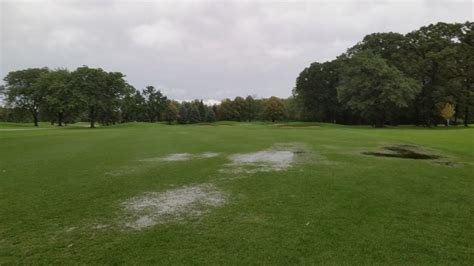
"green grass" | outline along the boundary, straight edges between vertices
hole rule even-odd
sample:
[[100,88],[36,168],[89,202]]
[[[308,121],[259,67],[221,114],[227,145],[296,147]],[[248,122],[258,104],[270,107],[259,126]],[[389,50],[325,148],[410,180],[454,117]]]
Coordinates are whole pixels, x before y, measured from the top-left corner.
[[[170,264],[302,264],[308,263],[341,264],[444,264],[471,265],[474,261],[474,130],[461,128],[447,130],[408,127],[380,129],[317,124],[321,127],[304,127],[300,122],[291,127],[263,124],[237,123],[220,123],[215,126],[197,125],[175,126],[135,123],[92,129],[77,127],[57,128],[42,124],[48,130],[27,130],[9,131],[1,129],[25,127],[21,125],[2,123],[0,129],[0,264],[68,264],[72,263],[87,264],[151,263]],[[210,182],[230,195],[227,204],[213,209],[198,219],[161,224],[142,230],[126,230],[114,227],[101,230],[91,229],[93,223],[110,223],[119,217],[121,202],[148,191],[163,191],[172,188]],[[219,169],[228,162],[227,155],[269,149],[274,143],[303,142],[314,155],[313,159],[281,172],[258,173],[233,179],[223,178]],[[360,153],[390,144],[416,144],[447,158],[455,165],[447,166],[421,160],[371,157]],[[170,163],[140,164],[137,160],[181,152],[197,153],[207,151],[221,152],[221,157]],[[113,176],[106,174],[118,169],[136,169],[127,174]]]

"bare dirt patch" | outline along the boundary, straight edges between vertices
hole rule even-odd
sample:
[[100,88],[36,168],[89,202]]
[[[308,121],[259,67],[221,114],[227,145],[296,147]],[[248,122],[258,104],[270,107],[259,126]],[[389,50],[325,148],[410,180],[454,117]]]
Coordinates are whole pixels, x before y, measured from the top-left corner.
[[384,157],[401,158],[405,159],[426,160],[433,160],[441,158],[441,156],[429,153],[420,149],[420,148],[414,145],[396,145],[394,146],[387,146],[382,148],[386,151],[384,152],[363,152],[364,155],[370,155],[380,157]]
[[122,203],[126,215],[125,222],[125,226],[134,229],[138,230],[150,227],[158,224],[172,222],[178,222],[188,218],[198,217],[208,212],[211,209],[223,205],[227,199],[227,195],[219,190],[213,184],[202,184],[195,186],[186,186],[181,188],[173,189],[162,192],[148,192],[140,196],[132,198]]

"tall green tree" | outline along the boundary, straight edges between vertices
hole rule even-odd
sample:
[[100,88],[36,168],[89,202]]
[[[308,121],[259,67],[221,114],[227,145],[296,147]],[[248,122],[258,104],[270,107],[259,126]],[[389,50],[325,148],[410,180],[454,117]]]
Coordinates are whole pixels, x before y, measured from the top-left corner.
[[167,106],[165,110],[164,117],[165,121],[169,122],[168,123],[168,124],[172,124],[173,122],[178,120],[179,116],[179,111],[177,105],[174,101],[169,101]]
[[271,97],[265,101],[263,110],[262,115],[263,119],[272,121],[273,122],[287,118],[288,114],[286,107],[282,100],[276,97],[273,96]]
[[348,49],[347,55],[351,56],[365,50],[370,50],[381,57],[390,65],[395,67],[402,71],[406,68],[406,58],[407,54],[408,38],[402,34],[393,32],[388,32],[386,33],[373,33],[365,36],[362,41],[358,43],[354,46]]
[[437,124],[440,119],[438,110],[442,107],[451,93],[445,89],[449,87],[451,76],[455,52],[456,24],[440,23],[428,25],[407,34],[407,53],[404,59],[407,61],[404,70],[409,76],[419,81],[421,85],[421,90],[414,102],[416,122],[426,126],[432,126]]
[[148,119],[149,122],[155,122],[161,120],[161,116],[165,109],[167,105],[167,97],[162,94],[161,91],[157,90],[152,86],[147,86],[143,93],[146,99],[146,112]]
[[288,97],[290,98],[284,99],[283,100],[283,101],[288,112],[288,119],[295,121],[299,121],[302,120],[302,112],[301,105],[298,101],[298,99],[293,96]]
[[237,98],[236,96],[232,102],[232,107],[234,115],[233,121],[234,120],[240,121],[244,120],[245,106],[245,100],[241,97],[238,96]]
[[304,69],[297,78],[296,85],[292,93],[295,97],[302,105],[303,112],[308,120],[313,120],[327,122],[332,122],[337,119],[342,109],[338,101],[336,88],[338,84],[340,63],[337,59],[326,63],[312,63],[310,67]]
[[41,75],[37,82],[37,86],[45,96],[45,100],[43,104],[45,110],[52,116],[59,126],[63,126],[63,122],[72,120],[77,117],[81,109],[81,97],[80,92],[74,89],[74,87],[70,85],[71,77],[71,73],[66,69],[57,69]]
[[121,101],[126,91],[127,84],[122,73],[118,72],[111,72],[109,73],[100,68],[90,68],[86,66],[78,68],[71,73],[71,79],[70,83],[73,89],[79,91],[82,102],[87,107],[88,113],[88,118],[90,122],[90,127],[94,128],[97,121],[99,119],[103,122],[108,123],[110,122],[115,123],[119,112]]
[[124,96],[125,96],[130,85],[124,79],[125,75],[119,72],[106,72],[105,81],[106,79],[106,86],[104,89],[106,97],[102,101],[101,108],[99,114],[99,118],[102,124],[108,125],[110,124],[114,124],[120,121],[121,112],[120,108],[123,102]]
[[204,120],[206,116],[206,107],[201,99],[200,101],[196,101],[197,107],[198,108],[201,120]]
[[37,81],[42,75],[49,72],[49,68],[31,68],[27,69],[9,72],[5,78],[4,77],[5,84],[3,89],[6,96],[6,100],[8,104],[15,108],[19,108],[27,111],[31,114],[35,126],[38,126],[40,107],[44,102],[46,96],[43,91],[38,88]]
[[206,111],[206,116],[204,117],[206,117],[205,121],[208,122],[212,123],[216,121],[216,115],[212,107],[208,107]]
[[452,83],[457,89],[454,97],[456,100],[456,108],[455,121],[456,121],[458,114],[463,114],[464,126],[468,127],[470,120],[470,115],[474,110],[474,34],[474,22],[467,22],[462,24],[456,24],[457,28],[455,42],[456,52],[453,58],[455,61],[454,77]]
[[70,83],[73,89],[80,91],[81,95],[81,100],[86,107],[87,105],[88,117],[90,123],[90,127],[94,128],[99,113],[103,106],[103,100],[106,100],[107,94],[104,88],[106,87],[106,75],[107,73],[100,68],[96,69],[84,66],[78,68],[71,73],[71,79]]
[[234,108],[233,102],[229,99],[224,99],[217,107],[217,113],[219,120],[235,120],[238,115]]
[[141,93],[132,86],[127,86],[126,92],[122,102],[121,109],[121,114],[123,122],[140,121],[145,121],[145,99]]
[[183,124],[187,124],[189,121],[189,113],[187,108],[185,104],[183,103],[181,103],[179,108],[179,112],[178,123]]
[[419,84],[412,79],[407,77],[400,71],[396,68],[387,64],[385,60],[378,55],[369,50],[366,50],[354,55],[346,63],[341,73],[341,79],[337,89],[339,101],[358,113],[372,123],[377,127],[383,127],[387,120],[391,119],[404,108],[408,107],[410,102],[414,99],[419,90]]
[[261,110],[261,104],[250,95],[245,98],[245,100],[242,112],[242,119],[246,121],[251,121],[256,120]]
[[198,105],[194,104],[191,104],[191,106],[189,110],[189,123],[191,123],[192,124],[201,122],[201,118],[199,110]]

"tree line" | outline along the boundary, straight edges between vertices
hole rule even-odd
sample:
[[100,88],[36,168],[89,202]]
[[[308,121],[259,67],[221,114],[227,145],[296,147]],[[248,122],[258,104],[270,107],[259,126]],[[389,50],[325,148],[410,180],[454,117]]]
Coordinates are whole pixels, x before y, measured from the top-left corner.
[[32,121],[36,127],[39,121],[48,121],[59,126],[80,121],[90,121],[90,127],[95,127],[97,122],[103,125],[135,121],[152,122],[163,121],[183,124],[205,122],[214,122],[218,120],[250,121],[257,120],[269,120],[274,121],[286,119],[288,115],[284,101],[276,97],[271,97],[267,99],[254,99],[251,95],[245,98],[237,97],[233,100],[225,99],[220,105],[207,106],[200,100],[179,102],[169,99],[159,90],[152,86],[147,86],[144,90],[139,90],[127,83],[123,74],[119,72],[107,72],[100,68],[90,68],[83,65],[72,72],[66,69],[33,68],[9,72],[4,79],[5,85],[1,87],[1,91],[5,98],[6,106],[0,108],[0,121],[10,121],[17,122]]
[[[302,119],[347,124],[370,124],[379,127],[389,124],[412,124],[430,127],[439,124],[449,114],[457,124],[461,119],[466,127],[472,120],[474,97],[474,22],[465,23],[440,23],[428,25],[404,35],[392,32],[384,33],[375,33],[365,36],[361,41],[334,60],[322,63],[314,62],[299,74],[293,93],[302,110]],[[442,111],[447,105],[452,106],[451,112]]]
[[80,67],[73,71],[63,69],[33,68],[9,72],[4,79],[5,85],[0,88],[0,94],[4,95],[5,106],[0,108],[0,121],[33,121],[36,126],[39,121],[49,121],[60,126],[79,121],[89,121],[92,128],[98,122],[104,125],[134,121],[179,123],[184,124],[223,120],[242,121],[265,120],[269,121],[290,120],[316,121],[346,124],[371,124],[380,128],[387,124],[412,124],[432,127],[444,121],[448,124],[452,118],[455,125],[461,122],[466,126],[473,121],[474,103],[474,22],[460,23],[440,23],[428,25],[404,35],[392,32],[371,34],[332,61],[322,63],[314,62],[298,75],[292,97],[285,99],[271,97],[267,99],[257,99],[251,96],[225,99],[218,105],[208,106],[201,100],[180,102],[169,99],[160,91],[149,85],[141,91],[126,83],[125,75],[119,72],[108,72],[100,68]]

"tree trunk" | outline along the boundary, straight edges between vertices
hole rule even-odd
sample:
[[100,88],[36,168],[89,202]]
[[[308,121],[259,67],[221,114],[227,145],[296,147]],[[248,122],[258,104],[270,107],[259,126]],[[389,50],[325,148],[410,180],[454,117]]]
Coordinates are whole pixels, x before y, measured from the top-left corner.
[[36,112],[32,111],[32,115],[34,120],[34,126],[37,127],[38,125],[38,114]]
[[375,112],[377,112],[375,119],[375,122],[374,127],[379,128],[383,128],[386,121],[385,109],[379,109],[379,110],[375,110]]
[[58,115],[58,126],[63,126],[62,122],[63,120],[63,116],[62,112],[59,112]]
[[464,122],[464,126],[467,127],[468,127],[469,111],[469,106],[468,104],[470,103],[466,103],[465,111]]
[[459,110],[459,105],[457,104],[455,105],[455,109],[454,118],[453,125],[457,125],[457,121]]
[[95,109],[92,105],[90,108],[90,128],[95,128],[95,122],[96,116]]

